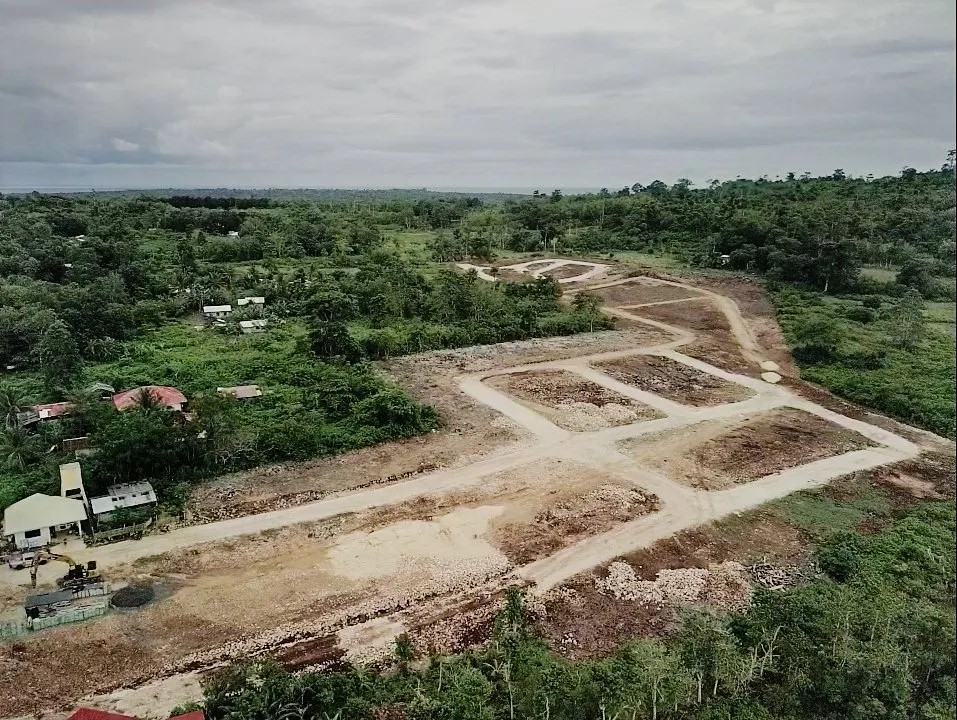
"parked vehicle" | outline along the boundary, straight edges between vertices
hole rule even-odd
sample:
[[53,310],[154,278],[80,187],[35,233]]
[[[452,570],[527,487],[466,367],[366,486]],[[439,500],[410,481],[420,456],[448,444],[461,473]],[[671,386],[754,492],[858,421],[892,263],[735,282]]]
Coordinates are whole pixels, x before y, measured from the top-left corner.
[[[19,570],[32,567],[41,549],[27,549],[29,550],[18,551],[14,552],[7,556],[7,563],[10,568],[15,570]],[[37,564],[46,564],[48,558],[41,555]]]

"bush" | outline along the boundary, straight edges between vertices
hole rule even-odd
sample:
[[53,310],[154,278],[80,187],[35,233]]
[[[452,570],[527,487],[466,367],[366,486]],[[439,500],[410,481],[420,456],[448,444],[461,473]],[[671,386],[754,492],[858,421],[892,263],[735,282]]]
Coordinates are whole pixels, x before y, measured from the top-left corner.
[[855,306],[850,308],[845,312],[845,316],[849,319],[863,324],[867,324],[874,321],[876,318],[876,314],[874,310],[867,307]]

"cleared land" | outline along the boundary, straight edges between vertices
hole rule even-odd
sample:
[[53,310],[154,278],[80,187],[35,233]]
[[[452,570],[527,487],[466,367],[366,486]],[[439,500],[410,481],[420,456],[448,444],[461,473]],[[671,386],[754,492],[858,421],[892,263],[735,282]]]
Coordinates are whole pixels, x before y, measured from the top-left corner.
[[637,462],[665,474],[672,479],[703,490],[718,490],[753,480],[820,459],[875,446],[861,435],[804,411],[787,408],[753,417],[747,416],[699,424],[689,429],[664,433],[654,437],[623,441],[620,447]]
[[[0,653],[0,715],[67,705],[88,693],[105,695],[99,705],[141,715],[160,713],[197,696],[199,675],[235,658],[271,657],[291,669],[383,660],[397,633],[407,630],[419,650],[449,652],[484,639],[504,586],[528,583],[558,646],[573,654],[601,653],[617,638],[666,631],[681,602],[740,603],[750,589],[733,561],[744,546],[732,530],[702,526],[719,517],[732,524],[736,513],[853,471],[898,463],[884,485],[899,493],[939,493],[920,465],[907,465],[920,449],[904,438],[931,445],[940,441],[825,396],[793,379],[788,386],[769,386],[752,377],[763,352],[754,327],[723,294],[702,300],[628,310],[641,316],[681,307],[666,325],[688,331],[645,327],[416,355],[381,364],[396,381],[438,408],[446,427],[426,437],[352,453],[341,458],[221,479],[194,498],[194,508],[228,507],[229,519],[77,552],[78,560],[97,559],[111,581],[153,582],[158,600],[140,609],[6,641]],[[651,405],[636,402],[595,369],[646,373],[650,363],[656,386],[633,385]],[[752,376],[722,377],[723,356],[695,361],[681,353],[712,343],[736,357]],[[792,513],[809,527],[846,522],[851,512],[825,514],[795,500]],[[749,528],[755,549],[772,553],[795,535],[774,530]],[[22,601],[26,576],[0,568],[0,586],[8,603]],[[587,405],[590,431],[562,431],[573,403]],[[593,415],[612,405],[622,405],[635,416],[623,424]],[[750,392],[747,418],[739,406],[717,401]],[[801,555],[799,539],[781,549],[781,561]],[[659,550],[677,534],[683,545],[671,556]],[[795,470],[754,484],[746,481],[784,468]],[[785,408],[796,402],[830,418]],[[694,484],[704,477],[726,490]],[[55,572],[46,567],[40,582],[49,582]],[[657,541],[655,556],[640,555]]]
[[701,298],[701,294],[691,288],[675,286],[651,279],[637,279],[633,282],[588,291],[602,298],[607,304],[618,307],[624,307],[650,303]]
[[722,379],[670,359],[651,355],[636,355],[596,364],[596,368],[622,382],[677,402],[695,406],[711,406],[740,401],[751,397],[755,394],[745,387]]
[[516,397],[526,406],[543,415],[563,429],[574,431],[590,431],[662,417],[657,411],[632,399],[625,397],[570,372],[564,371],[529,371],[494,376],[484,381],[489,385]]

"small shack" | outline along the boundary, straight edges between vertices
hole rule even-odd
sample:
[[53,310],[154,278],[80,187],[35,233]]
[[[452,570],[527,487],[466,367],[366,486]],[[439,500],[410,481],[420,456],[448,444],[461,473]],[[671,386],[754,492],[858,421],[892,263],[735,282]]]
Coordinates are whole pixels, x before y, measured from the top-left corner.
[[240,327],[242,334],[253,334],[266,332],[267,322],[268,321],[260,319],[258,320],[244,320],[239,322]]
[[247,400],[261,397],[263,393],[261,388],[257,385],[239,385],[241,386],[223,387],[218,387],[217,392],[224,396],[236,398],[238,400]]
[[237,299],[237,306],[243,307],[252,305],[253,306],[264,306],[265,302],[265,298],[262,296],[249,296]]
[[12,537],[17,548],[22,549],[42,547],[50,544],[53,538],[71,533],[74,529],[78,535],[81,531],[80,523],[87,519],[86,508],[82,501],[69,498],[52,496],[36,493],[6,508],[4,515],[3,536]]

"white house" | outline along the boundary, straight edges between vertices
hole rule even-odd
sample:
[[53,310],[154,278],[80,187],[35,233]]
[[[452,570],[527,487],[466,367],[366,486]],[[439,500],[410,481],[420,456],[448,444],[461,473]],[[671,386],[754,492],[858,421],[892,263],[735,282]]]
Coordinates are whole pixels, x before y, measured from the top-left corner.
[[13,537],[15,545],[19,549],[42,547],[50,544],[52,539],[68,534],[74,529],[80,534],[80,523],[87,519],[85,504],[81,500],[51,496],[37,493],[7,507],[4,513],[3,536]]
[[239,238],[240,234],[239,231],[228,231],[227,236],[231,238]]
[[141,481],[141,482],[113,485],[108,488],[108,495],[90,498],[91,511],[96,516],[101,516],[118,509],[157,504],[157,497],[153,488],[149,482]]
[[238,298],[237,301],[237,305],[241,307],[243,306],[254,305],[263,306],[265,303],[265,298],[261,296],[246,296],[248,297]]
[[232,306],[228,304],[224,305],[209,305],[203,306],[202,311],[203,316],[208,320],[210,320],[227,317],[232,311]]
[[267,324],[267,320],[244,320],[239,322],[240,328],[242,333],[245,334],[262,333],[266,331]]

